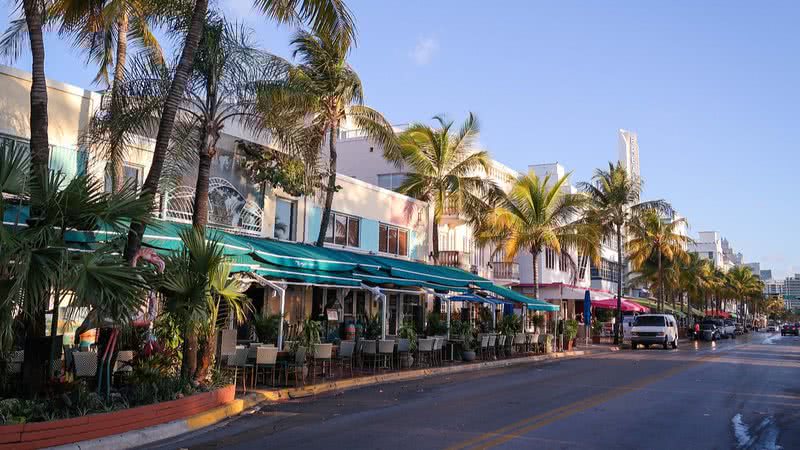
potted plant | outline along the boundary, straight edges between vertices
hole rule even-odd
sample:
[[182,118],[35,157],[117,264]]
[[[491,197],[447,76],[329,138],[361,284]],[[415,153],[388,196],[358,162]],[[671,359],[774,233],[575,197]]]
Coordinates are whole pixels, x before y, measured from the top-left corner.
[[417,348],[417,336],[416,331],[412,323],[408,322],[404,322],[399,331],[399,337],[404,339],[408,339],[409,343],[409,351],[405,358],[401,360],[402,368],[408,368],[412,366],[414,361],[413,354]]
[[600,342],[603,327],[601,322],[596,320],[592,325],[591,330],[592,328],[592,334],[591,338],[593,344],[599,344]]
[[575,339],[578,333],[578,327],[579,325],[577,321],[573,319],[565,321],[564,328],[564,332],[566,339],[567,351],[572,351]]
[[[320,323],[310,318],[308,318],[302,322],[300,333],[292,343],[290,350],[292,360],[300,348],[305,349],[306,361],[308,361],[308,355],[312,355],[314,350],[314,345],[321,343],[320,335],[321,331]],[[303,366],[303,377],[305,378],[308,373],[308,366]]]
[[375,340],[380,338],[381,332],[381,323],[378,314],[375,314],[370,317],[366,317],[363,330],[363,338],[369,340]]
[[282,317],[280,314],[272,314],[266,316],[260,315],[256,315],[252,322],[258,342],[265,343],[276,343],[279,331],[279,328]]
[[476,356],[475,352],[476,344],[475,335],[473,327],[469,322],[463,321],[458,321],[451,324],[451,335],[457,336],[461,340],[462,354],[462,360],[467,362],[474,361]]

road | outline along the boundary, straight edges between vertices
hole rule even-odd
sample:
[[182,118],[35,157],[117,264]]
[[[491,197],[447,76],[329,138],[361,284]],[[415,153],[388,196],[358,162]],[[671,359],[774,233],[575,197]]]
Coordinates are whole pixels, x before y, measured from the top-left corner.
[[685,343],[677,350],[628,350],[563,361],[376,386],[266,407],[216,427],[161,444],[156,448],[227,449],[409,449],[548,448],[747,449],[800,448],[800,338],[753,332],[740,338],[710,343]]

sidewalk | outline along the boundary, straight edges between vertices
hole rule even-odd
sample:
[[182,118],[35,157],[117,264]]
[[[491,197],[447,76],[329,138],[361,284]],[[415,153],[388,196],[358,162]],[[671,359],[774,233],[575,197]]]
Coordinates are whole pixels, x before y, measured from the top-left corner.
[[143,446],[217,424],[231,417],[236,416],[264,402],[278,402],[332,392],[339,392],[368,386],[422,378],[437,375],[443,375],[554,361],[619,350],[613,346],[604,344],[589,345],[581,346],[570,352],[562,352],[528,356],[439,367],[406,370],[394,372],[341,379],[297,388],[257,389],[246,394],[240,394],[233,402],[182,420],[104,438],[80,442],[54,448],[61,450],[80,450],[113,448],[122,449]]

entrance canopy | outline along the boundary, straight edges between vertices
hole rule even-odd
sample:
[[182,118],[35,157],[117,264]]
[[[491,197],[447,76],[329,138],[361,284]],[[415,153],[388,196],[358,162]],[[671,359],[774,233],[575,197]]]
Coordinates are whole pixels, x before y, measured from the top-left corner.
[[[627,299],[622,299],[621,306],[622,311],[627,312],[637,312],[641,313],[650,311],[650,309],[635,302]],[[613,299],[593,300],[591,302],[591,306],[600,309],[617,309],[617,300],[612,298]]]

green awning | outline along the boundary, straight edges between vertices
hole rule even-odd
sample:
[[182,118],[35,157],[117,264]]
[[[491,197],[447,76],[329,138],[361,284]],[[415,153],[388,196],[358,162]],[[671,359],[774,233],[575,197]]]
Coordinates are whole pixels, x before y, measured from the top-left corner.
[[260,263],[254,272],[266,278],[317,284],[327,284],[341,286],[350,286],[355,287],[361,285],[361,280],[355,278],[348,272],[330,272],[288,267],[265,263]]
[[494,293],[505,299],[525,304],[529,310],[546,311],[559,311],[560,309],[559,305],[550,304],[541,300],[529,297],[505,287],[494,284],[489,284],[491,285],[481,287],[481,289]]
[[390,275],[395,277],[428,282],[444,286],[466,288],[472,285],[482,286],[491,284],[491,281],[465,271],[455,268],[440,266],[435,266],[417,262],[380,256],[366,256],[365,254],[364,259],[372,262],[388,271]]
[[434,283],[391,276],[390,274],[382,271],[371,271],[368,273],[362,270],[353,271],[353,276],[369,284],[382,285],[392,285],[400,287],[416,287],[432,289],[439,293],[456,292],[466,292],[467,288],[458,287],[444,286]]
[[258,238],[245,236],[236,236],[236,239],[250,247],[257,258],[265,262],[279,266],[306,269],[330,271],[352,271],[363,264],[379,267],[366,261],[362,256],[355,253],[300,243],[287,242],[271,239]]

